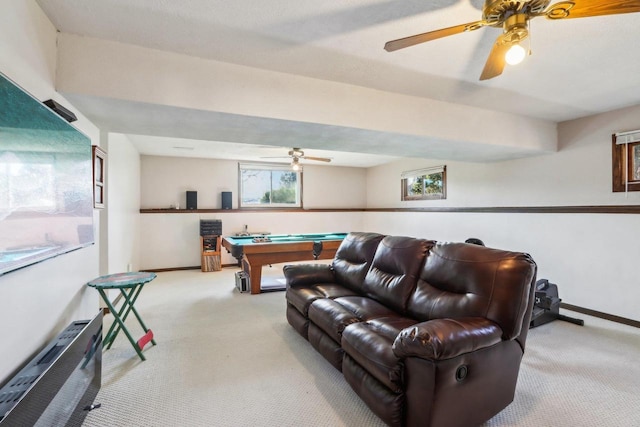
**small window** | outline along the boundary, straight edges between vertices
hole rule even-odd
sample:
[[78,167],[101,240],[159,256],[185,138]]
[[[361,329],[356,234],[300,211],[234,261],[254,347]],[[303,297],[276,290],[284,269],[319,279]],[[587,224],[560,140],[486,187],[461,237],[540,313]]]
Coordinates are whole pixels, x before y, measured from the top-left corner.
[[94,194],[94,208],[100,209],[105,207],[106,185],[106,181],[105,177],[106,173],[106,152],[97,146],[93,145],[92,147],[93,153],[93,176],[94,184],[93,188]]
[[429,200],[446,199],[446,165],[412,171],[403,172],[401,176],[401,201],[416,200]]
[[301,182],[301,171],[292,171],[289,165],[250,163],[240,163],[239,167],[240,207],[266,208],[301,207],[301,195],[302,191]]
[[612,148],[612,170],[613,192],[640,191],[640,140],[640,131],[636,131],[613,135]]
[[640,143],[634,143],[629,148],[629,163],[631,167],[629,172],[630,176],[630,181],[636,182],[640,182]]

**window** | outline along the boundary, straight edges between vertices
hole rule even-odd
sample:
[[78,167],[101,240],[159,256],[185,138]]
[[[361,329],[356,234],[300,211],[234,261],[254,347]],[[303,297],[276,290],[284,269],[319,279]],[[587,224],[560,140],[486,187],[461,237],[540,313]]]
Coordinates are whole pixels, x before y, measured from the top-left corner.
[[446,165],[418,170],[403,172],[401,176],[401,201],[414,200],[433,200],[446,198]]
[[640,131],[633,131],[613,135],[612,148],[612,170],[613,192],[640,191]]
[[94,208],[105,208],[106,180],[105,181],[106,168],[106,152],[96,145],[92,146],[93,154],[93,176],[94,184],[93,188],[94,196]]
[[297,171],[292,171],[289,165],[249,163],[239,164],[240,207],[278,208],[285,207],[301,207],[301,172]]

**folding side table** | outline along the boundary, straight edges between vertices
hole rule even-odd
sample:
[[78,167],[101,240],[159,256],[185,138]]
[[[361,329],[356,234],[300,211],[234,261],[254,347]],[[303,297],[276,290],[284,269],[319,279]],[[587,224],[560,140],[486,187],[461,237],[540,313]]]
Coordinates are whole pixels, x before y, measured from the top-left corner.
[[[153,345],[157,345],[153,337],[153,332],[147,328],[134,305],[142,289],[144,284],[156,278],[156,274],[147,272],[127,272],[101,276],[87,283],[88,286],[97,289],[105,303],[114,317],[114,321],[109,329],[103,343],[105,349],[109,349],[119,332],[122,330],[134,348],[139,357],[144,361],[146,359],[142,353],[142,348],[150,341]],[[145,333],[136,343],[124,323],[130,312],[133,312],[143,329]],[[108,289],[119,289],[124,300],[121,308],[117,311],[105,292]]]

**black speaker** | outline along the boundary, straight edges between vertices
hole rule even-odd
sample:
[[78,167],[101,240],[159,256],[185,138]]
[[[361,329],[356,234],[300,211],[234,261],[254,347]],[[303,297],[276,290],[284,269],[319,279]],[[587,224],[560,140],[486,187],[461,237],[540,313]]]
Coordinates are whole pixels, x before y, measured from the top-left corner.
[[55,101],[51,99],[43,101],[44,104],[70,123],[78,120],[74,113],[64,107]]
[[232,192],[223,192],[221,193],[222,197],[222,209],[232,209]]
[[186,191],[186,209],[189,210],[196,210],[197,208],[197,191]]

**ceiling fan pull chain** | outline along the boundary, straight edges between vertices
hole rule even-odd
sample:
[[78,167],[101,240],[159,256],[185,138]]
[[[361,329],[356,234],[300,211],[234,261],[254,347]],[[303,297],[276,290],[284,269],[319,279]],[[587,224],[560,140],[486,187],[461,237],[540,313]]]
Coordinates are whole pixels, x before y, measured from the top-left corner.
[[528,55],[531,56],[532,54],[532,35],[533,33],[531,29],[531,20],[529,20],[527,21],[528,31],[528,38],[529,36],[528,45],[529,43]]

